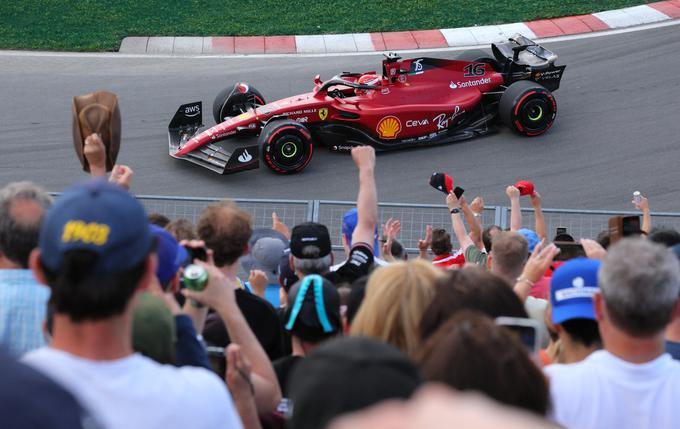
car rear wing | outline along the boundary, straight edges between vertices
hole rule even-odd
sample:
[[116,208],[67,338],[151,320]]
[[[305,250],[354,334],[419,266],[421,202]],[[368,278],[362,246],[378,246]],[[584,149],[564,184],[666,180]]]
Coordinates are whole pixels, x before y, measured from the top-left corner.
[[259,168],[259,145],[236,147],[231,151],[227,151],[218,143],[210,143],[200,147],[182,156],[176,156],[177,151],[193,137],[201,132],[204,128],[202,117],[202,101],[181,105],[173,117],[168,127],[168,135],[169,153],[171,157],[188,161],[220,174],[226,174]]
[[504,43],[492,43],[492,52],[500,65],[506,78],[506,85],[518,80],[529,79],[536,81],[551,91],[558,89],[563,72],[566,66],[555,66],[558,55],[520,34],[515,34]]

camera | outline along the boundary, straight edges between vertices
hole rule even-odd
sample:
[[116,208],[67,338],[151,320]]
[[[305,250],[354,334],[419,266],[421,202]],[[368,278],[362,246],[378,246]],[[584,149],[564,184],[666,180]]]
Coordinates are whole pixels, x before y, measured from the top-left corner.
[[207,261],[207,249],[204,247],[192,247],[185,245],[183,246],[186,251],[188,255],[186,259],[182,264],[184,266],[194,263],[192,262],[196,259],[203,261]]
[[615,216],[610,218],[608,224],[609,228],[608,228],[610,239],[610,243],[613,244],[625,237],[639,235],[641,234],[640,223],[640,216]]
[[505,317],[497,317],[495,320],[496,325],[504,326],[512,331],[517,337],[528,352],[533,355],[537,354],[539,350],[539,324],[535,320],[527,318]]

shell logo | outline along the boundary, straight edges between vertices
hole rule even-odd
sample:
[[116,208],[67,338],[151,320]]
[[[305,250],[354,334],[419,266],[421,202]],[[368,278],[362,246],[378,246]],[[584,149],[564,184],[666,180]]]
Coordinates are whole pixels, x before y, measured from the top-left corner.
[[402,129],[401,122],[397,117],[393,116],[388,116],[381,119],[378,124],[376,129],[381,138],[388,139],[394,139],[399,133]]

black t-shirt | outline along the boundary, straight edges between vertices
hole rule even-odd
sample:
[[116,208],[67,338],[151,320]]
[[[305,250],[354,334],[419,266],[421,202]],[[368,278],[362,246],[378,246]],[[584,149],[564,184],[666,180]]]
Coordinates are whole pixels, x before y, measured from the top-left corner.
[[370,245],[363,243],[356,243],[352,248],[349,257],[345,263],[335,271],[326,274],[323,276],[337,286],[345,283],[352,283],[357,279],[369,274],[374,262],[374,257],[372,249]]
[[[274,360],[284,355],[283,348],[282,327],[277,312],[269,302],[243,289],[236,289],[235,294],[236,302],[253,332],[257,338],[270,359]],[[223,322],[217,313],[213,313],[208,316],[203,333],[204,339],[213,346],[225,347],[231,342]]]
[[283,396],[287,397],[288,392],[287,388],[288,378],[294,369],[305,357],[299,356],[290,355],[280,358],[273,362],[273,367],[277,377]]

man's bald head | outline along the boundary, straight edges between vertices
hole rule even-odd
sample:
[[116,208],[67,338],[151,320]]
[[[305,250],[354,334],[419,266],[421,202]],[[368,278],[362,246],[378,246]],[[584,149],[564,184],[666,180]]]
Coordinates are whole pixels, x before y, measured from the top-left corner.
[[0,189],[0,257],[5,258],[5,262],[27,269],[30,252],[37,246],[40,226],[45,213],[52,203],[52,197],[43,189],[30,182],[14,182]]

